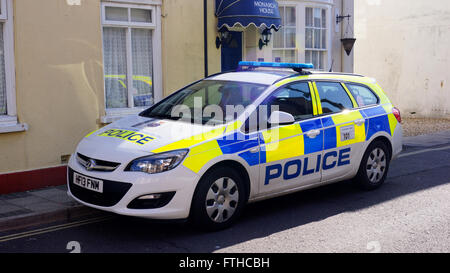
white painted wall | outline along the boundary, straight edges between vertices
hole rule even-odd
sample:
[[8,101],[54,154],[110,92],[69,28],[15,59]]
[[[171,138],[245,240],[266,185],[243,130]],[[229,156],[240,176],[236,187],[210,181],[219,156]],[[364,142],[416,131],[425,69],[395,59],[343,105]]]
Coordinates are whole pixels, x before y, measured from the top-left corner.
[[450,118],[450,4],[448,0],[435,0],[431,1],[419,0],[355,0],[355,32],[357,40],[355,47],[355,72],[370,76],[375,77],[393,101],[406,116],[414,112],[416,116],[429,117],[445,117]]

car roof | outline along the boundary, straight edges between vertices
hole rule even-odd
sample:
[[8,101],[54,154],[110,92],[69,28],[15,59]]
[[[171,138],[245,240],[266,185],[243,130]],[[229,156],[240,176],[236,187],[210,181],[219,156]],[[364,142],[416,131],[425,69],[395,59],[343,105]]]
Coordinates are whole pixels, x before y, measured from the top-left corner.
[[240,72],[229,72],[216,75],[207,79],[214,80],[234,81],[241,82],[255,83],[258,84],[271,85],[275,82],[282,79],[296,74],[295,72],[285,71],[244,71]]
[[334,80],[354,82],[369,84],[375,83],[375,79],[356,74],[346,73],[315,71],[309,71],[310,74],[303,75],[297,72],[290,70],[256,70],[252,71],[228,72],[212,76],[207,80],[218,80],[231,81],[244,82],[268,85],[272,85],[278,82],[291,81],[294,77],[298,80]]

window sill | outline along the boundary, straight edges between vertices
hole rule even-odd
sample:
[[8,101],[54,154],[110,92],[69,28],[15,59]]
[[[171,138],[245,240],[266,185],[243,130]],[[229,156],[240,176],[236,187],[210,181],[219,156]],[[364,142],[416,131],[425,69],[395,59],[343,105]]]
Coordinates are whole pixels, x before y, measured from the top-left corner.
[[18,123],[17,121],[17,117],[7,116],[1,116],[0,119],[0,134],[3,133],[20,132],[27,131],[28,129],[28,124],[24,123]]
[[108,124],[116,121],[122,118],[132,115],[136,115],[148,108],[149,107],[144,107],[146,108],[133,108],[113,109],[107,109],[106,111],[106,115],[101,117],[100,118],[100,123],[103,124]]

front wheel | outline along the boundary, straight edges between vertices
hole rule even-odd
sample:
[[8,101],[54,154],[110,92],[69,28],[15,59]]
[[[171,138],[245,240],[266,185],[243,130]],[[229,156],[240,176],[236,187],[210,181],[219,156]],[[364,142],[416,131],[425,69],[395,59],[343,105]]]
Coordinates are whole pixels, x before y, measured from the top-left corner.
[[228,167],[221,167],[206,173],[200,181],[193,198],[191,213],[195,224],[200,228],[211,231],[224,229],[232,225],[239,216],[246,202],[246,196],[245,192],[244,181],[236,170]]
[[369,145],[364,155],[357,175],[355,179],[358,185],[362,188],[366,190],[373,190],[378,188],[384,183],[389,169],[390,161],[390,157],[387,145],[380,141],[377,141]]

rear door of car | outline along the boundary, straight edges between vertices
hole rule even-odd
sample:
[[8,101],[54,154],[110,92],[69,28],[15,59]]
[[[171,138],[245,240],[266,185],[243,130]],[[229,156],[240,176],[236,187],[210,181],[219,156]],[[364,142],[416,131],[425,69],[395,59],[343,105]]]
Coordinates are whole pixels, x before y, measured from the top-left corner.
[[360,157],[366,138],[366,120],[357,108],[359,108],[355,100],[343,83],[331,80],[326,80],[322,81],[317,81],[313,83],[318,103],[318,110],[320,114],[324,132],[324,149],[322,161],[322,182],[335,181],[348,178],[355,174],[360,164]]

